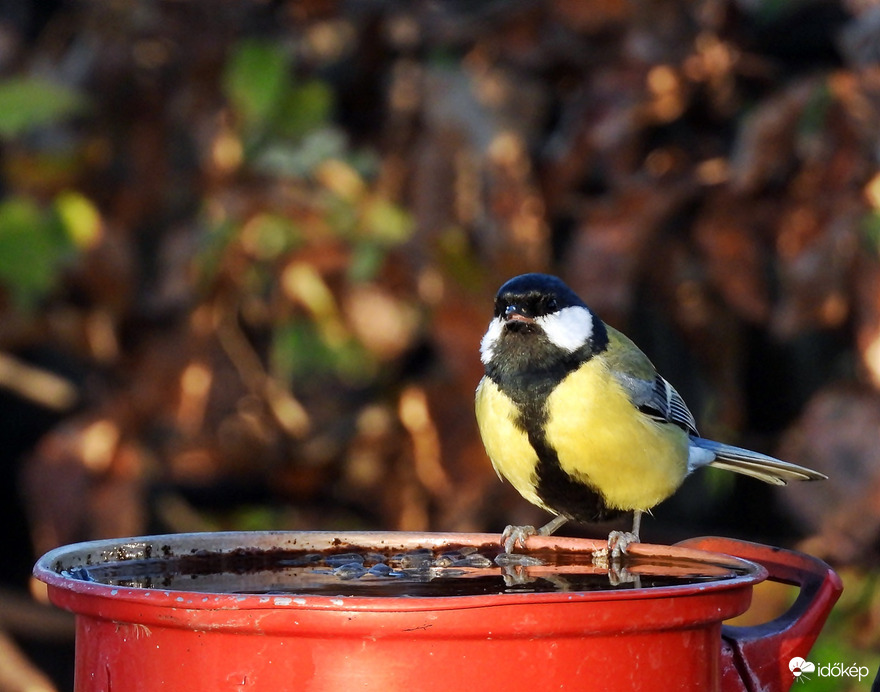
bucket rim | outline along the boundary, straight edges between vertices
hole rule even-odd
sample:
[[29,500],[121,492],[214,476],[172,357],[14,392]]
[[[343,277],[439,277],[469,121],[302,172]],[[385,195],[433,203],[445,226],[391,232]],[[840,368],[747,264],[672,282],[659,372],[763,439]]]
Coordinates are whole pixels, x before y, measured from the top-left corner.
[[[170,558],[205,550],[222,553],[243,549],[344,550],[348,545],[353,549],[391,551],[479,546],[497,548],[500,543],[500,534],[484,533],[390,531],[272,531],[231,531],[161,534],[86,541],[60,546],[45,553],[34,565],[33,575],[54,590],[91,599],[107,598],[114,601],[193,609],[217,609],[256,610],[281,608],[358,611],[421,611],[552,602],[646,600],[714,594],[753,586],[767,579],[767,570],[761,565],[740,557],[681,546],[640,543],[629,546],[627,554],[639,559],[686,561],[734,570],[742,573],[721,579],[674,585],[590,591],[509,593],[439,596],[335,596],[291,593],[275,594],[207,592],[173,588],[120,586],[87,580],[65,573],[73,569],[117,561],[153,558]],[[603,540],[557,536],[533,536],[528,539],[528,550],[595,551],[607,546]]]

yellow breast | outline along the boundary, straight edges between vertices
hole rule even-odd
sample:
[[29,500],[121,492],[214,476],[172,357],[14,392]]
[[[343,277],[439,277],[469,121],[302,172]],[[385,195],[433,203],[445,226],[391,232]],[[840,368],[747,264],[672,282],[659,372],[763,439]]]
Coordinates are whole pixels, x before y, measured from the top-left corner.
[[547,438],[556,451],[563,470],[572,477],[585,480],[602,493],[609,507],[622,510],[647,510],[673,494],[687,475],[688,435],[677,426],[658,423],[637,411],[621,386],[608,370],[601,357],[595,357],[563,380],[551,393],[548,400],[549,419],[546,424]]
[[500,391],[497,385],[485,376],[476,390],[476,417],[485,448],[495,470],[499,476],[509,481],[520,494],[531,503],[550,511],[538,497],[535,485],[535,469],[538,458],[526,435],[515,423],[518,413],[514,403]]

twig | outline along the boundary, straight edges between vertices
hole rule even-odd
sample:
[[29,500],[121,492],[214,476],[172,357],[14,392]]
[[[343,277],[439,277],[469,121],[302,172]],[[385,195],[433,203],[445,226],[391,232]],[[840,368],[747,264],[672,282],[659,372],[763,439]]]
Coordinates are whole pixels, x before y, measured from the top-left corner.
[[275,418],[286,432],[296,438],[302,438],[307,434],[310,424],[309,415],[300,402],[294,398],[288,390],[267,374],[257,354],[235,321],[234,313],[218,305],[217,309],[220,314],[217,320],[216,333],[221,346],[238,372],[245,386],[254,393],[262,397],[268,404]]
[[10,390],[23,397],[51,410],[62,411],[70,409],[76,402],[78,398],[78,392],[75,386],[68,380],[51,372],[26,363],[7,353],[0,352],[0,386]]

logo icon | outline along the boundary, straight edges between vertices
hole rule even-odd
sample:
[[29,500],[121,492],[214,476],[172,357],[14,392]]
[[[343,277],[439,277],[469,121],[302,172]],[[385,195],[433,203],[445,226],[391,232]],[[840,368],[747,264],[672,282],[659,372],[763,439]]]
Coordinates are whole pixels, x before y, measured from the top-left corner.
[[810,679],[806,674],[815,672],[816,668],[815,664],[806,660],[801,657],[795,657],[790,660],[788,668],[798,681]]

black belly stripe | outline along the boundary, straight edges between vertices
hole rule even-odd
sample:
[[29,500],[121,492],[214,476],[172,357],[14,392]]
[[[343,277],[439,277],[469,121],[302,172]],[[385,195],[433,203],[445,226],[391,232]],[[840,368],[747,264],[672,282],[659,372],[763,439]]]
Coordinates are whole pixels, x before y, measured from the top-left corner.
[[538,455],[538,463],[535,470],[537,493],[546,506],[574,521],[585,523],[609,520],[625,513],[608,507],[603,496],[598,490],[587,483],[574,479],[562,469],[556,450],[545,440],[543,434],[527,431],[530,443]]
[[609,508],[598,489],[582,481],[573,479],[562,468],[556,451],[546,439],[544,428],[548,418],[547,399],[558,384],[591,356],[587,350],[564,354],[545,342],[539,346],[545,349],[545,359],[535,357],[535,352],[541,350],[532,343],[532,360],[526,368],[513,353],[502,354],[496,361],[500,366],[487,368],[487,374],[516,405],[520,415],[514,423],[525,433],[538,458],[535,470],[536,492],[544,504],[558,513],[577,522],[605,521],[625,513],[621,511]]

